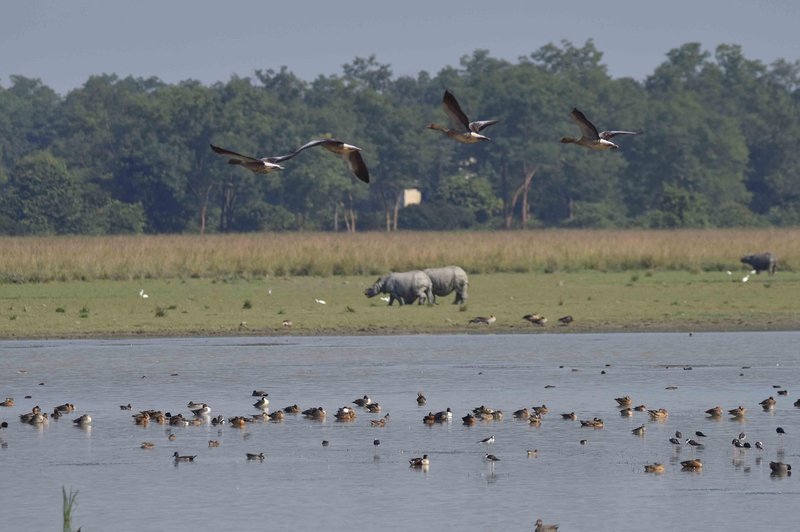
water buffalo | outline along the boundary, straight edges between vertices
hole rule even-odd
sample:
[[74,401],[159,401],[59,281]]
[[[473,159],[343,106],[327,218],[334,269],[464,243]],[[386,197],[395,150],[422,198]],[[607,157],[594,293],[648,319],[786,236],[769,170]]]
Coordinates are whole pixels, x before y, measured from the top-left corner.
[[771,253],[767,252],[766,253],[754,254],[741,257],[740,261],[751,266],[755,270],[757,274],[763,271],[767,271],[771,275],[775,273],[776,265],[776,259]]
[[420,305],[428,301],[432,301],[432,283],[428,275],[420,270],[405,272],[395,272],[378,279],[375,284],[364,291],[365,295],[370,298],[380,293],[385,293],[389,294],[389,305],[392,305],[396,299],[400,305],[410,304],[417,300]]
[[457,293],[453,304],[462,304],[466,303],[467,297],[468,277],[465,271],[461,267],[455,266],[448,266],[446,267],[427,269],[423,271],[430,277],[432,284],[432,302],[436,304],[436,296],[445,296],[454,291]]

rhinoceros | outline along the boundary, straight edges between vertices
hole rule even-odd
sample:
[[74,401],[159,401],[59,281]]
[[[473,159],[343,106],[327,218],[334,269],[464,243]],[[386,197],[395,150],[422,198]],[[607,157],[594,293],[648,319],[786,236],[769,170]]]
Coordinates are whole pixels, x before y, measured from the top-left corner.
[[775,273],[776,265],[776,259],[771,253],[767,252],[765,253],[755,254],[743,256],[740,260],[743,263],[748,264],[755,270],[757,274],[763,271],[767,271],[771,275]]
[[365,295],[370,298],[380,293],[385,293],[389,294],[389,305],[392,305],[396,299],[400,305],[410,304],[417,300],[420,305],[428,301],[432,301],[432,283],[430,278],[422,271],[417,270],[406,272],[394,272],[378,279],[375,284],[364,291]]
[[465,271],[459,266],[449,266],[445,267],[427,269],[423,271],[430,277],[432,284],[432,303],[436,304],[436,296],[445,296],[455,291],[456,295],[453,304],[462,304],[466,303],[467,297],[468,277]]

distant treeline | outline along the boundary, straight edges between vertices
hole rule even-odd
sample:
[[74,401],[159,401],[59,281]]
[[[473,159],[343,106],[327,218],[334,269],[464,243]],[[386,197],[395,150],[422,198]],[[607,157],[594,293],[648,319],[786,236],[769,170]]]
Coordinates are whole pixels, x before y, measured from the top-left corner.
[[[800,222],[800,62],[777,61],[770,65],[747,59],[737,45],[720,45],[712,55],[693,42],[674,49],[644,82],[610,77],[592,40],[582,46],[549,44],[514,63],[494,58],[480,49],[433,76],[423,71],[415,77],[393,77],[391,66],[360,57],[343,66],[342,73],[304,82],[288,69],[255,71],[253,78],[235,78],[208,86],[192,80],[170,85],[159,80],[99,75],[62,97],[36,79],[12,76],[9,87],[0,87],[0,234],[92,234],[249,232],[253,231],[513,228],[518,227],[669,228],[795,226]],[[263,176],[230,165],[208,148],[210,142],[247,154],[262,156],[287,154],[310,139],[332,136],[361,147],[373,179],[369,186],[354,179],[340,159],[316,148],[284,163],[287,170]],[[493,141],[463,146],[424,126],[446,120],[440,103],[445,87],[454,92],[470,119],[502,119],[487,132]],[[602,129],[645,130],[643,135],[619,139],[620,151],[599,153],[559,142],[560,137],[578,132],[568,113],[577,106]],[[422,204],[402,208],[403,189],[416,188],[422,192]]]

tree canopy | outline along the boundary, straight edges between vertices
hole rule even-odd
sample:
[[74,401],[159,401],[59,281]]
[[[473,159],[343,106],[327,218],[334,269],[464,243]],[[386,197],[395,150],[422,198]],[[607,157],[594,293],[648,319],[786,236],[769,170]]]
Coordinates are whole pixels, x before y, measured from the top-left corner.
[[[800,155],[795,145],[800,135],[800,63],[780,60],[768,65],[746,58],[738,45],[720,45],[713,53],[692,42],[670,51],[645,81],[610,77],[600,52],[590,39],[579,47],[569,42],[547,45],[514,63],[492,57],[488,51],[478,49],[435,75],[394,76],[390,65],[360,56],[342,67],[342,73],[304,81],[287,68],[256,70],[253,76],[206,85],[190,80],[168,85],[158,79],[96,75],[62,97],[37,80],[12,75],[9,86],[0,88],[0,234],[155,233],[310,230],[365,230],[548,227],[674,227],[800,225]],[[331,136],[361,147],[373,179],[369,186],[355,179],[341,160],[322,149],[310,149],[283,163],[285,170],[261,176],[229,164],[209,149],[209,142],[257,157],[287,154],[309,140]],[[501,119],[488,132],[493,141],[464,146],[424,127],[430,122],[447,123],[440,104],[445,87],[455,94],[470,119]],[[619,151],[597,152],[557,142],[579,131],[568,115],[574,106],[582,110],[601,129],[643,130],[645,134],[621,139]],[[422,191],[422,204],[402,208],[403,190],[412,187]]]

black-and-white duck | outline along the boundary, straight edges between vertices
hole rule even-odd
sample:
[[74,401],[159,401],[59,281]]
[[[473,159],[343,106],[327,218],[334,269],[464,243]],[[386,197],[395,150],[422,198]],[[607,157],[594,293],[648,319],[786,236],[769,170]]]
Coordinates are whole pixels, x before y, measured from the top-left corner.
[[576,108],[572,109],[571,116],[576,122],[581,130],[582,135],[580,138],[570,137],[562,137],[560,143],[572,143],[596,150],[618,150],[620,146],[608,140],[618,135],[638,135],[640,132],[615,130],[599,132],[593,123],[587,119],[585,115]]
[[492,140],[479,133],[484,129],[499,122],[497,119],[481,121],[474,121],[470,122],[468,118],[461,108],[454,95],[447,90],[445,90],[442,103],[445,111],[451,119],[453,123],[464,129],[460,130],[453,130],[441,125],[434,123],[429,124],[426,128],[440,131],[449,137],[461,143],[470,144]]

